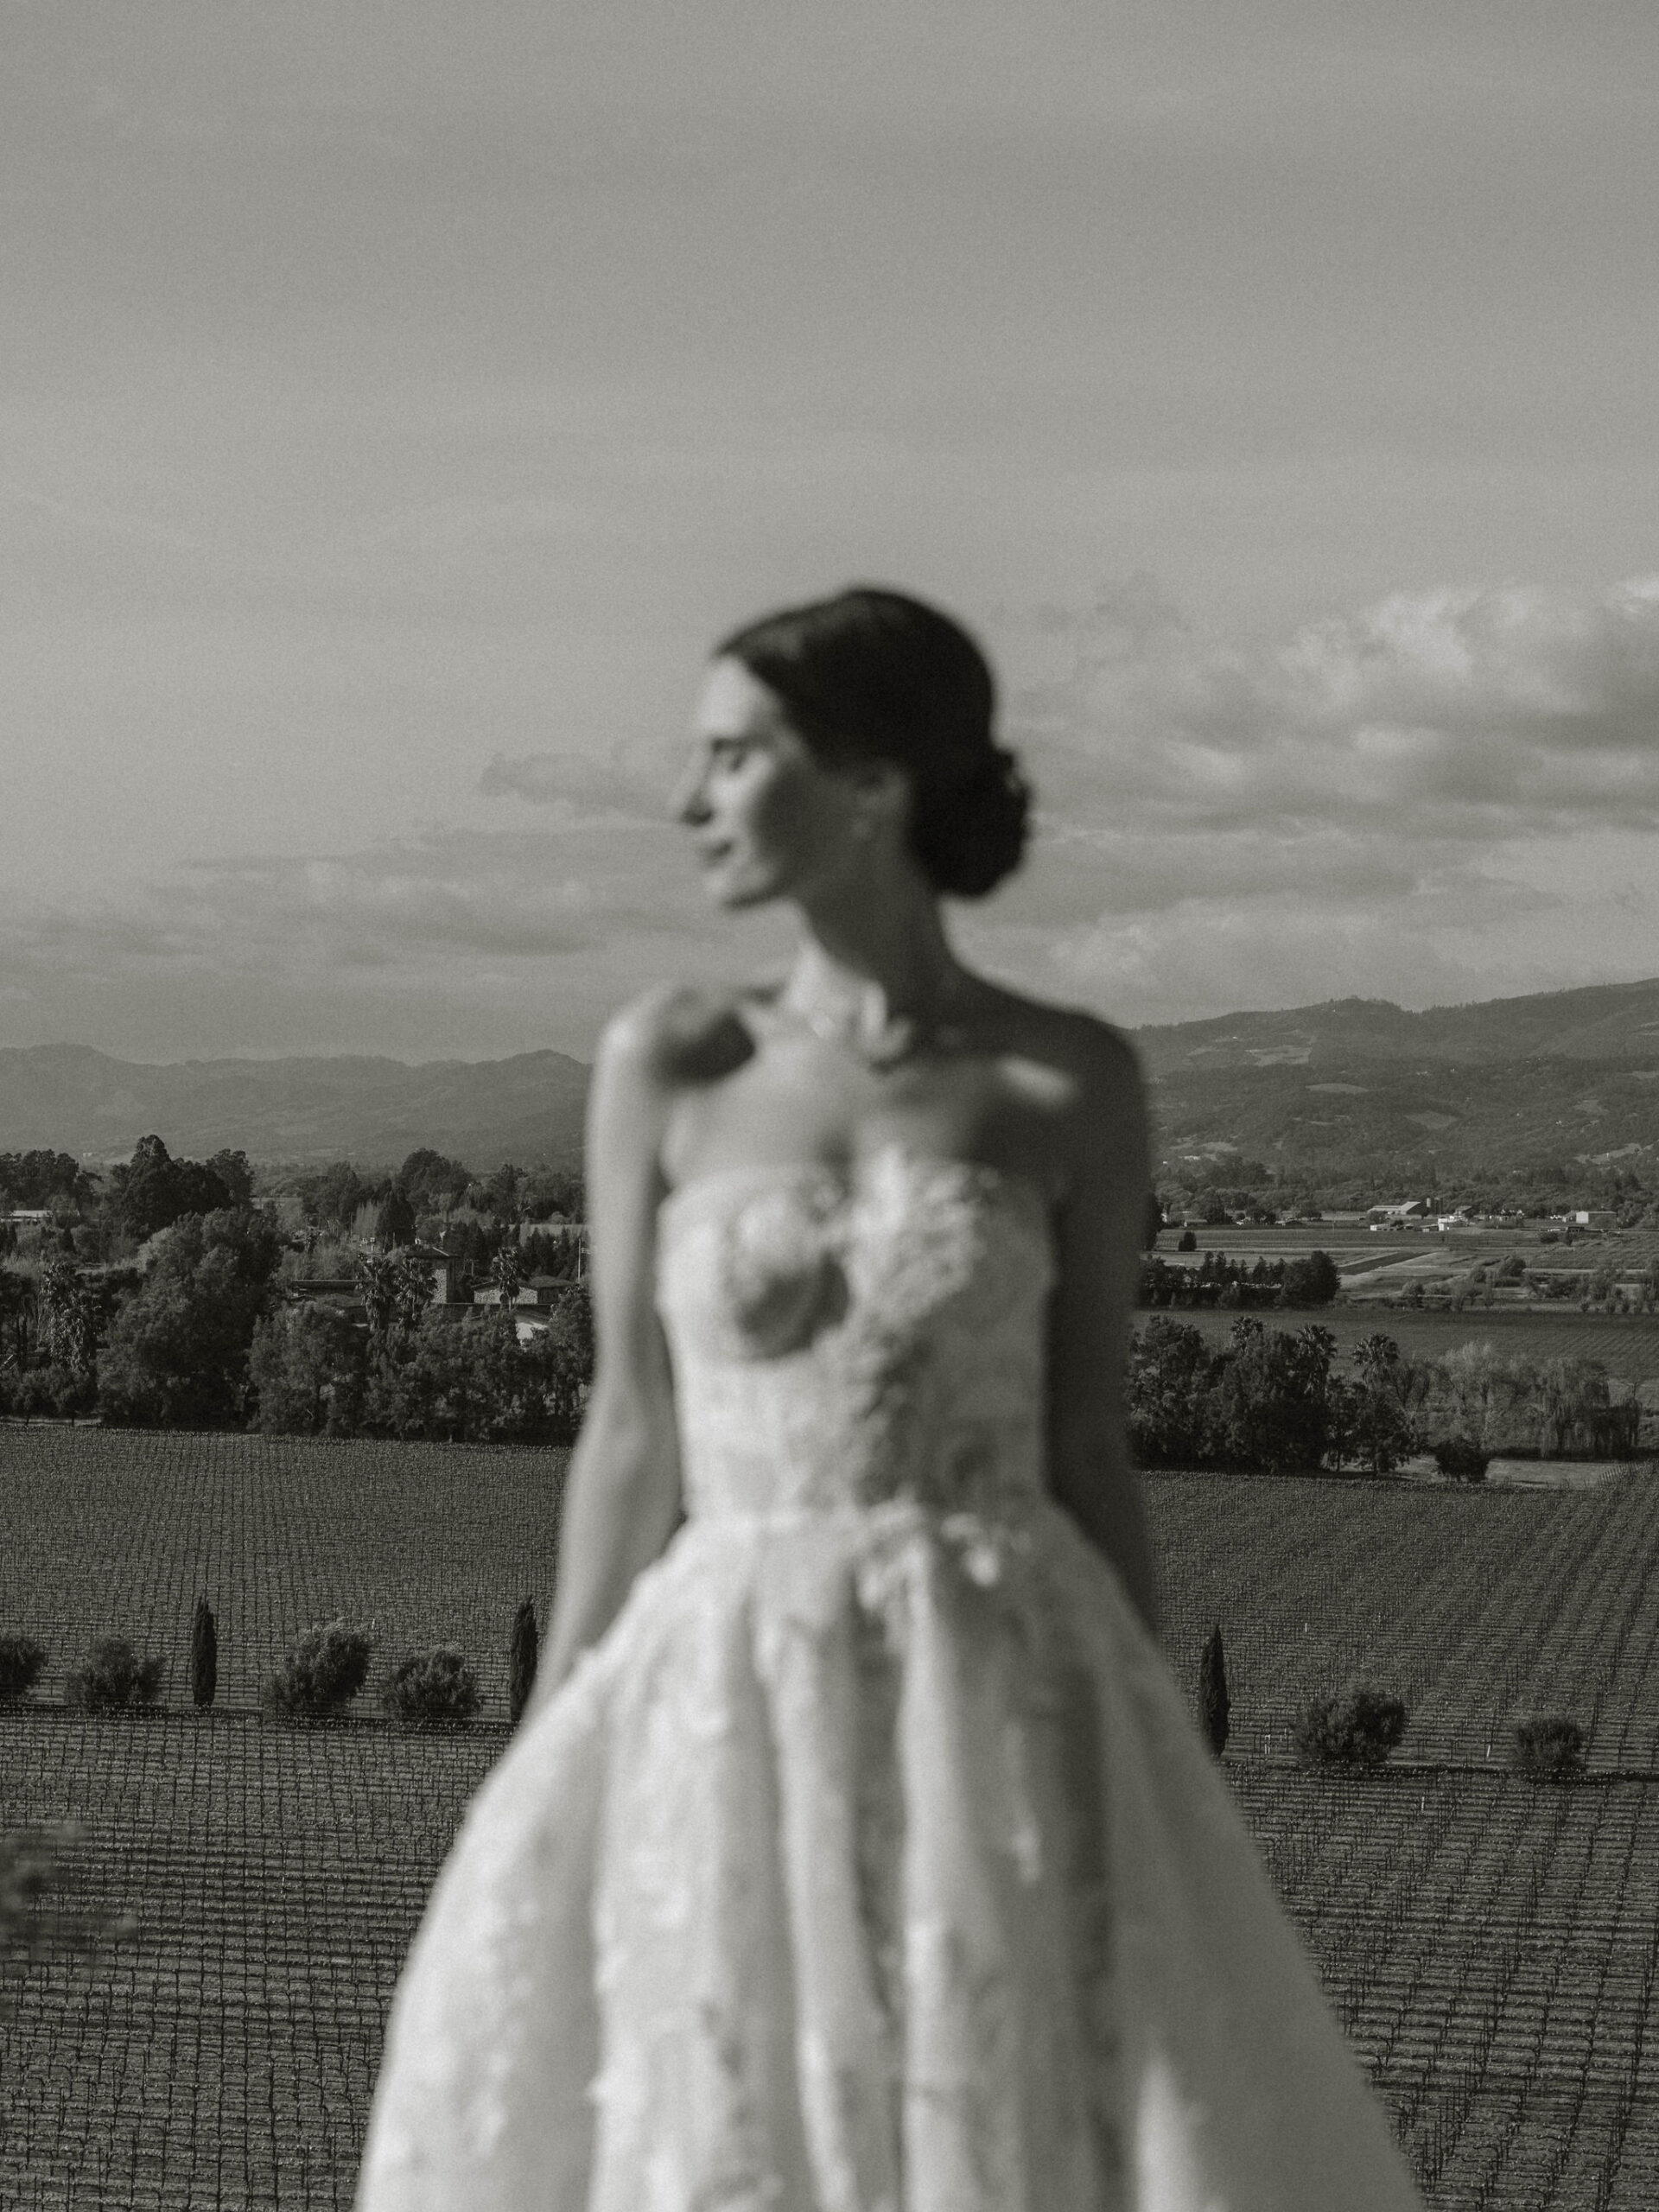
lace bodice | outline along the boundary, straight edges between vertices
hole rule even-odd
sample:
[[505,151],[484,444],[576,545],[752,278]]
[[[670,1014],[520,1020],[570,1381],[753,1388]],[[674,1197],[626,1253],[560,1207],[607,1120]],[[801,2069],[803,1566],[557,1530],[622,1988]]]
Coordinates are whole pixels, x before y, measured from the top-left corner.
[[813,1165],[742,1166],[703,1174],[670,1194],[660,1216],[658,1296],[674,1361],[688,1513],[697,1516],[857,1507],[899,1499],[976,1511],[1041,1492],[1044,1395],[1044,1313],[1053,1267],[1045,1200],[1035,1185],[983,1166],[888,1147],[846,1174]]

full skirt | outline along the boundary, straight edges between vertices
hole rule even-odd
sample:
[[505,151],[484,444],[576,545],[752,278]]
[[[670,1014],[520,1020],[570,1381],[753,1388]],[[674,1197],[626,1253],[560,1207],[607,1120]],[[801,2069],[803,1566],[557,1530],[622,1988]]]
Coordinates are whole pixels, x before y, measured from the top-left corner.
[[1058,1508],[1041,1499],[1005,1518],[940,1515],[900,1501],[860,1510],[693,1519],[637,1584],[613,1629],[517,1737],[474,1799],[437,1884],[396,1996],[358,2193],[359,2212],[1416,2212],[1418,2194],[1183,1699],[1115,1574]]

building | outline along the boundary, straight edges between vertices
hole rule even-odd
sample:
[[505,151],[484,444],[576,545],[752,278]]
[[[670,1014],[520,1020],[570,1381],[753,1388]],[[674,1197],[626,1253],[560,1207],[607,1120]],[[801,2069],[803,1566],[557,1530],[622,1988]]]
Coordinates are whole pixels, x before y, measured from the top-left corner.
[[1430,1225],[1432,1218],[1430,1202],[1427,1199],[1414,1199],[1371,1207],[1366,1217],[1368,1227],[1373,1231],[1410,1227],[1422,1228]]

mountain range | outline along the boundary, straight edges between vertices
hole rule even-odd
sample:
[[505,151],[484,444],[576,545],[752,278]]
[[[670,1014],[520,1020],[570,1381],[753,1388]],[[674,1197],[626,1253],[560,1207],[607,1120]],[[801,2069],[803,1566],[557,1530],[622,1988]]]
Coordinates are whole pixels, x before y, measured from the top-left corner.
[[223,1147],[243,1149],[253,1160],[301,1162],[348,1159],[365,1166],[394,1166],[416,1147],[429,1147],[482,1171],[507,1160],[572,1169],[581,1165],[582,1119],[590,1069],[576,1058],[547,1050],[481,1063],[444,1060],[413,1065],[386,1058],[345,1056],[257,1059],[232,1058],[152,1065],[124,1061],[79,1046],[0,1049],[0,1152],[48,1146],[101,1163],[126,1159],[144,1134],[159,1134],[175,1156],[205,1157]]
[[[1529,1160],[1630,1160],[1659,1149],[1659,978],[1408,1012],[1388,1001],[1348,999],[1286,1011],[1253,1012],[1139,1030],[1135,1039],[1148,1076],[1165,1168],[1171,1173],[1234,1154],[1317,1179],[1351,1158],[1396,1179]],[[140,1135],[156,1132],[175,1154],[199,1158],[228,1145],[264,1161],[345,1159],[383,1167],[427,1145],[483,1170],[505,1161],[579,1165],[588,1067],[572,1057],[546,1050],[488,1062],[442,1060],[416,1065],[371,1057],[206,1060],[155,1065],[124,1061],[79,1045],[0,1049],[0,1152],[47,1145],[102,1163],[128,1157]]]

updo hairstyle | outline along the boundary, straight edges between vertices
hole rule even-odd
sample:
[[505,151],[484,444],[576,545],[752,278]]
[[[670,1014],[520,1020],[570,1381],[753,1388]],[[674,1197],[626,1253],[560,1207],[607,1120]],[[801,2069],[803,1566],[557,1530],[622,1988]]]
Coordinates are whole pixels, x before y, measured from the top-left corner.
[[950,617],[903,594],[855,586],[828,599],[772,613],[734,632],[716,647],[715,658],[734,658],[783,702],[791,725],[823,765],[838,768],[872,760],[889,760],[906,772],[912,794],[908,836],[912,849],[937,892],[969,899],[984,896],[1019,865],[1027,841],[1030,794],[1014,756],[992,736],[996,694],[990,669],[975,641]]

